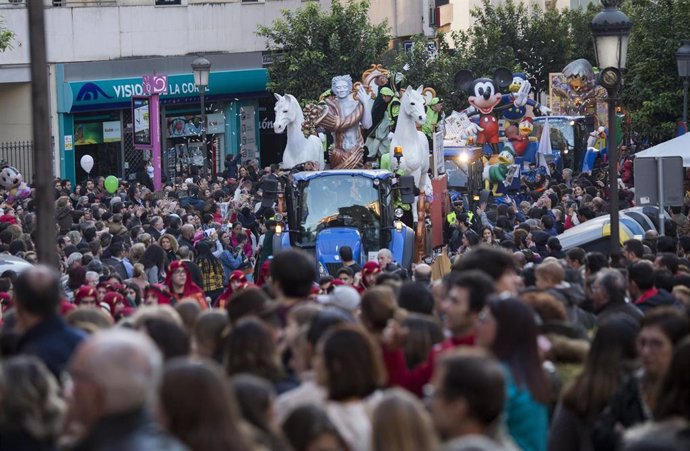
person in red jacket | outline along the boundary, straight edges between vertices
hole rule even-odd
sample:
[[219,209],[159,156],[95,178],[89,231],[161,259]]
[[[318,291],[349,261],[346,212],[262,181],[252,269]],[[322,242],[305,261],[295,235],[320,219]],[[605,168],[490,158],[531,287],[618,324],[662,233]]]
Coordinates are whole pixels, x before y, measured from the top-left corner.
[[383,357],[389,377],[389,385],[403,387],[421,397],[423,393],[423,388],[431,379],[436,361],[440,355],[448,350],[461,346],[475,346],[475,324],[478,319],[479,312],[483,309],[489,296],[494,293],[494,281],[484,273],[476,270],[469,270],[460,272],[453,271],[444,278],[445,295],[441,304],[445,327],[451,334],[450,338],[436,345],[431,351],[426,361],[414,368],[407,368],[404,353],[400,346],[401,334],[394,331],[384,333],[383,344]]

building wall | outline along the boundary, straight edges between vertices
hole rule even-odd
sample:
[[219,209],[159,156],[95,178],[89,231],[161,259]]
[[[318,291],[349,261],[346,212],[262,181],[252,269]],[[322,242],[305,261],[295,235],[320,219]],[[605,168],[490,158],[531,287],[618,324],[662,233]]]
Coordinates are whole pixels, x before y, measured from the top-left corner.
[[0,85],[0,142],[23,141],[32,140],[32,129],[31,106],[30,102],[31,96],[31,92],[30,83],[8,83]]
[[[258,24],[268,24],[280,17],[282,8],[295,9],[303,5],[302,0],[282,0],[263,3],[207,3],[176,7],[155,7],[149,3],[143,6],[55,7],[46,9],[46,24],[48,60],[53,63],[107,60],[138,57],[180,55],[202,53],[224,52],[229,53],[265,50],[265,41],[255,35]],[[16,32],[14,48],[0,54],[0,65],[25,64],[29,62],[29,52],[27,10],[23,7],[4,7],[0,12],[4,17],[6,26]],[[330,6],[330,0],[319,2],[324,7]]]
[[[472,19],[469,12],[474,8],[482,6],[482,0],[449,0],[453,7],[452,13],[453,19],[450,27],[450,31],[468,30],[472,24]],[[586,7],[588,3],[594,2],[594,0],[529,0],[522,2],[529,5],[538,4],[543,9],[547,7],[555,7],[559,9],[569,8]],[[505,4],[505,0],[490,0],[493,5]]]

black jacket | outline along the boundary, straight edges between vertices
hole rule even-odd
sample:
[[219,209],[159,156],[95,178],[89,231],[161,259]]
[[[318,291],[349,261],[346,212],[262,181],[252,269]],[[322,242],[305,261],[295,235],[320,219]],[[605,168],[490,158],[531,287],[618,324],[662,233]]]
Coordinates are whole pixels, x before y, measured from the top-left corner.
[[623,302],[618,303],[610,302],[603,306],[600,310],[596,312],[597,318],[596,323],[597,327],[600,326],[613,317],[621,315],[631,319],[635,323],[639,323],[644,316],[641,310],[631,303]]
[[72,451],[152,451],[156,450],[175,451],[186,451],[187,449],[184,445],[166,433],[153,421],[148,413],[141,408],[132,412],[116,415],[112,415],[102,419],[95,425],[84,439],[74,447]]
[[118,275],[124,280],[128,279],[129,277],[127,273],[126,269],[122,261],[114,258],[115,257],[111,257],[102,259],[102,263],[113,268]]
[[58,379],[60,375],[65,368],[75,349],[81,342],[85,336],[81,331],[68,327],[64,321],[56,315],[44,320],[24,333],[17,343],[16,354],[22,354],[33,355],[39,358]]
[[615,450],[620,441],[619,425],[626,429],[651,419],[649,412],[643,401],[640,385],[642,375],[641,371],[628,377],[619,388],[612,398],[609,404],[602,413],[593,428],[592,439],[595,451],[608,451]]
[[644,313],[646,313],[650,310],[657,307],[668,306],[673,306],[676,302],[674,297],[667,291],[663,289],[659,289],[657,293],[653,296],[644,300],[644,301],[638,304],[634,304]]

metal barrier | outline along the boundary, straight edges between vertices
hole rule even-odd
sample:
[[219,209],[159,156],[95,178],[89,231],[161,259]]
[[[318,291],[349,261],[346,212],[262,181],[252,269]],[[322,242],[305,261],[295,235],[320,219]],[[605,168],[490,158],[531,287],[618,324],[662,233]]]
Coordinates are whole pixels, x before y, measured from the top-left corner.
[[22,175],[26,183],[31,183],[33,176],[33,142],[29,141],[19,141],[15,142],[10,142],[0,143],[0,165],[8,164],[16,168]]

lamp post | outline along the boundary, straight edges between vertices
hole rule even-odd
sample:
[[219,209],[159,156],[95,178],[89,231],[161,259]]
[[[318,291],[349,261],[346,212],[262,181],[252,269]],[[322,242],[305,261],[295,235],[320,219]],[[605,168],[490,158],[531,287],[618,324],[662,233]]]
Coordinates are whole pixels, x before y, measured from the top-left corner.
[[617,165],[618,161],[616,137],[616,97],[622,81],[622,72],[626,67],[629,36],[633,23],[626,15],[617,8],[620,0],[600,0],[605,9],[597,14],[589,25],[592,33],[595,53],[600,71],[599,82],[607,91],[609,131],[607,146],[609,163],[609,187],[611,248],[612,252],[620,250],[618,174]]
[[202,145],[204,158],[203,175],[208,176],[208,160],[207,133],[207,124],[205,104],[205,90],[208,85],[210,71],[211,65],[210,61],[203,57],[199,57],[192,62],[192,68],[194,76],[194,82],[200,94],[201,111]]
[[681,46],[676,53],[676,58],[679,77],[683,80],[683,122],[687,128],[688,100],[688,89],[690,82],[690,40],[683,40]]

